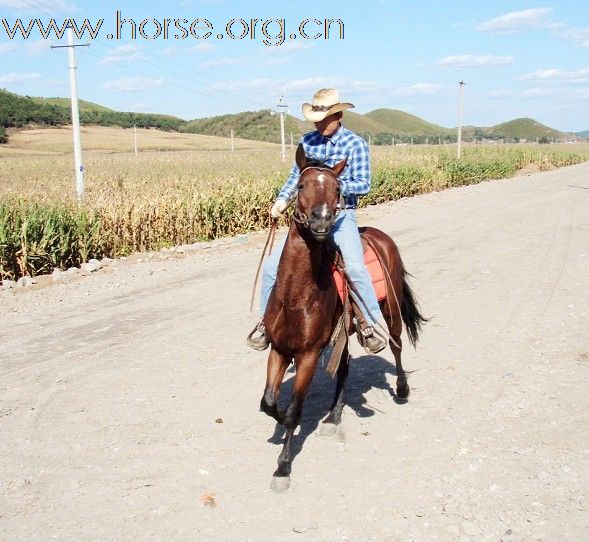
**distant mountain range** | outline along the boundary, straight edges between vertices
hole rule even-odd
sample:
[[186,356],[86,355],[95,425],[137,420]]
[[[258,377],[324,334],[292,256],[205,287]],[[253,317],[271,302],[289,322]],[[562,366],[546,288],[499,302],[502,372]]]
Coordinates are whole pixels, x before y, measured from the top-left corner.
[[583,130],[585,131],[577,132],[576,131],[576,135],[580,137],[585,139],[589,139],[589,130]]
[[[79,100],[80,118],[82,124],[150,127],[167,130],[228,137],[233,129],[236,137],[263,141],[278,142],[280,138],[279,122],[270,110],[230,114],[186,121],[175,116],[143,113],[119,112],[91,102]],[[389,145],[393,143],[439,143],[456,141],[457,129],[440,126],[405,112],[393,109],[381,108],[365,114],[358,114],[347,110],[344,115],[344,125],[377,145]],[[44,98],[23,96],[0,89],[0,143],[6,128],[33,125],[57,125],[70,123],[70,111],[69,98]],[[574,134],[564,133],[529,118],[521,118],[489,127],[463,126],[463,139],[471,140],[542,141],[569,141],[589,136],[589,131]],[[288,140],[292,134],[297,141],[302,134],[315,129],[311,123],[287,114],[285,125]]]

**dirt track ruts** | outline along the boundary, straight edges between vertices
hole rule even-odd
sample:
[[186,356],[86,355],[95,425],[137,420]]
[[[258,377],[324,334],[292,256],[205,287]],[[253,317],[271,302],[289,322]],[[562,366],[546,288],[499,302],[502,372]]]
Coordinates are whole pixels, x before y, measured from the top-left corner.
[[[361,211],[360,222],[381,228],[397,241],[424,314],[431,317],[416,351],[405,346],[404,362],[412,392],[408,404],[396,404],[390,390],[395,378],[390,352],[384,358],[364,356],[356,344],[343,423],[336,437],[320,437],[315,429],[331,398],[333,383],[321,372],[316,375],[304,412],[289,492],[274,495],[268,487],[280,448],[281,431],[258,408],[265,377],[265,354],[246,349],[243,339],[256,319],[248,311],[250,288],[263,241],[263,234],[222,242],[182,258],[120,263],[82,280],[0,296],[0,540],[143,540],[149,537],[159,540],[581,540],[587,538],[587,477],[589,468],[588,334],[589,167],[588,163],[563,169],[420,196]],[[217,506],[203,506],[202,498],[212,492]]]

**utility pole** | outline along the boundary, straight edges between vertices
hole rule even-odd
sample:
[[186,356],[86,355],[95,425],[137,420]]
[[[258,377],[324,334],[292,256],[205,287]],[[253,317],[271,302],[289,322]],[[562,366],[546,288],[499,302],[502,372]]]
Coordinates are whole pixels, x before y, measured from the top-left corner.
[[281,93],[277,107],[277,111],[280,117],[281,135],[281,160],[286,163],[285,135],[285,118],[288,111],[288,105],[283,102],[284,97],[282,93]]
[[76,60],[74,47],[78,47],[89,46],[89,44],[74,45],[73,29],[70,21],[67,27],[67,35],[68,45],[54,46],[50,48],[59,48],[68,47],[68,63],[70,84],[71,100],[71,108],[73,132],[74,153],[77,197],[80,202],[84,196],[84,167],[82,163],[82,156],[78,102],[77,87]]
[[230,134],[231,136],[231,152],[234,152],[234,130],[231,130]]
[[463,81],[459,81],[459,99],[458,122],[457,150],[457,156],[460,160],[462,153],[462,130],[463,108],[463,88],[466,82]]
[[138,155],[138,151],[137,132],[137,126],[138,125],[134,124],[134,151],[136,158]]

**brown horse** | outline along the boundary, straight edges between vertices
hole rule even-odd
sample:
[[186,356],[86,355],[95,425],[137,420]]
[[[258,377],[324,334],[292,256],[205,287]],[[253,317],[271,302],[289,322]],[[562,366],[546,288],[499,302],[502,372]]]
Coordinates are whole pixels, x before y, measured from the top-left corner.
[[[267,336],[271,344],[267,368],[267,380],[260,408],[286,427],[285,441],[273,479],[272,488],[279,492],[288,488],[292,459],[291,443],[294,432],[300,421],[304,399],[316,369],[321,352],[328,343],[343,309],[332,275],[330,252],[325,241],[337,217],[340,194],[338,177],[346,164],[345,160],[328,169],[308,160],[301,144],[296,151],[296,162],[301,171],[294,220],[291,225],[279,264],[276,282],[269,299],[264,321]],[[415,346],[421,325],[425,320],[419,312],[411,290],[405,279],[406,272],[396,245],[385,233],[373,228],[363,228],[362,232],[374,248],[386,270],[387,284],[387,297],[381,304],[382,313],[388,325],[389,334],[394,341],[389,341],[396,363],[397,379],[397,394],[401,399],[409,396],[409,388],[401,360],[401,342],[402,320],[405,324],[410,341]],[[348,343],[343,349],[337,375],[335,395],[329,413],[323,423],[334,430],[341,420],[344,389],[348,373]],[[278,409],[278,399],[286,368],[294,360],[296,370],[292,396],[284,412]]]

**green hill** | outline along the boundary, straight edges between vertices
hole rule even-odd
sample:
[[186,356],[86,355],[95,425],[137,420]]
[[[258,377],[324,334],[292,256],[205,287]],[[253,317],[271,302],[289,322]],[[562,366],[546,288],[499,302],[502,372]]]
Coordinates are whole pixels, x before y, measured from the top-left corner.
[[430,123],[418,117],[402,111],[392,109],[382,108],[369,112],[364,116],[385,127],[385,131],[402,136],[441,136],[449,134],[451,130],[435,124]]
[[511,121],[496,125],[487,129],[492,135],[508,139],[522,139],[533,140],[540,139],[544,137],[551,138],[561,138],[566,135],[561,132],[546,126],[530,118],[519,118]]
[[[279,116],[273,115],[269,109],[259,111],[250,111],[241,113],[224,115],[192,120],[184,123],[178,130],[182,132],[228,137],[233,129],[235,137],[278,143],[280,139],[280,123]],[[285,119],[285,135],[288,142],[292,132],[294,141],[298,141],[304,131],[303,123],[288,114]]]
[[[52,99],[35,98],[23,96],[0,89],[0,127],[4,128],[13,127],[21,127],[32,124],[46,126],[68,125],[71,121],[71,113],[68,99],[50,98]],[[135,124],[139,127],[157,128],[163,130],[178,130],[179,126],[186,122],[181,119],[168,115],[151,114],[113,111],[90,102],[81,101],[80,114],[80,122],[84,125],[94,125],[131,127]]]
[[357,133],[363,135],[366,139],[367,135],[374,136],[379,133],[388,131],[386,127],[375,120],[364,115],[359,114],[349,110],[344,111],[343,123],[345,127]]
[[[70,102],[70,98],[66,98],[54,97],[50,98],[36,97],[29,97],[35,102],[41,104],[45,104],[54,105],[67,108],[68,109],[71,107]],[[78,105],[80,111],[99,111],[104,112],[108,111],[112,112],[113,110],[103,106],[90,102],[83,100],[79,100]]]
[[70,115],[67,109],[50,103],[39,103],[34,101],[30,98],[18,95],[4,90],[0,90],[0,126],[5,128],[10,127],[19,127],[29,123],[34,123],[46,125],[57,125],[69,122]]
[[[228,137],[233,129],[235,137],[278,143],[280,139],[280,126],[279,117],[271,114],[270,110],[252,111],[217,116],[187,121],[170,115],[124,112],[115,111],[94,103],[80,100],[80,121],[84,125],[120,126],[126,128],[134,126],[218,136]],[[377,145],[389,145],[393,143],[423,143],[456,142],[457,128],[445,128],[405,112],[393,109],[380,108],[363,115],[347,110],[344,114],[344,125]],[[68,98],[46,98],[23,96],[0,89],[0,144],[7,139],[6,128],[30,125],[62,125],[70,123],[70,103]],[[566,140],[574,136],[560,132],[529,118],[521,118],[489,127],[468,126],[463,128],[464,140],[502,139],[516,141],[522,140],[547,142],[553,139]],[[314,129],[313,123],[287,115],[285,121],[286,139],[290,142],[290,133],[297,142],[302,134]],[[576,135],[589,138],[589,130]]]

